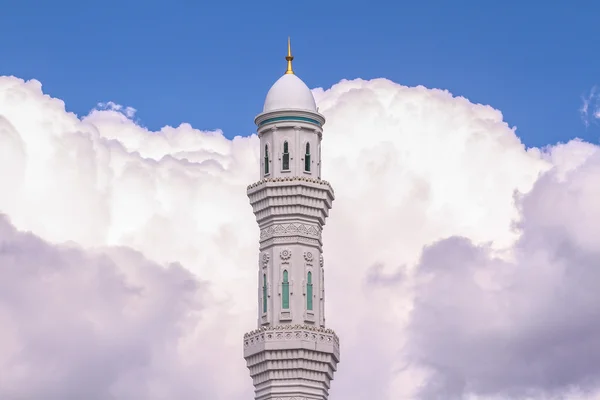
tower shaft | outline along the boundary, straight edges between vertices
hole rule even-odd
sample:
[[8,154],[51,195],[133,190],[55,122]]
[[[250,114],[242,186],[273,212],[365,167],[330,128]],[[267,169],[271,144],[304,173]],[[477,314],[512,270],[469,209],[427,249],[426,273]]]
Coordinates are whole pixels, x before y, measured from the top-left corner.
[[[247,193],[260,229],[259,247],[257,304],[258,308],[257,329],[244,335],[244,356],[254,384],[256,400],[327,400],[331,381],[340,358],[340,341],[333,331],[325,327],[325,287],[322,231],[334,198],[334,193],[330,184],[321,179],[321,142],[325,118],[317,112],[310,90],[293,73],[284,75],[272,88],[267,96],[264,112],[256,118],[261,149],[259,181],[249,186]],[[288,69],[291,70],[291,51],[288,47]]]

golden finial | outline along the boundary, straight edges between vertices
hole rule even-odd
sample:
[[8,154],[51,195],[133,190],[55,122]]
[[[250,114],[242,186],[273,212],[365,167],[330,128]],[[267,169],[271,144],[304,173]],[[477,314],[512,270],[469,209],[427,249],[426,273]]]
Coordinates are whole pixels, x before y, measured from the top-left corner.
[[287,63],[287,67],[286,74],[294,74],[292,67],[292,62],[294,58],[291,53],[291,48],[290,37],[288,37],[288,53],[286,57]]

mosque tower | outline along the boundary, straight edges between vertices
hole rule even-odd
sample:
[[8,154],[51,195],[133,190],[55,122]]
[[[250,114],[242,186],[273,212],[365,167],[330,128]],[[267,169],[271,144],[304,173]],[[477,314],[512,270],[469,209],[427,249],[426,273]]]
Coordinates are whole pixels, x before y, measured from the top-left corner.
[[334,331],[325,328],[324,303],[325,299],[324,274],[321,232],[335,195],[330,184],[321,179],[321,143],[325,118],[318,111],[312,93],[305,83],[295,75],[292,66],[293,58],[288,38],[287,71],[270,89],[265,100],[263,112],[255,118],[260,142],[260,181],[249,185],[247,193],[260,229],[257,302],[258,306],[258,329],[244,335],[244,356],[254,384],[256,400],[327,400],[330,384],[340,358],[339,340]]

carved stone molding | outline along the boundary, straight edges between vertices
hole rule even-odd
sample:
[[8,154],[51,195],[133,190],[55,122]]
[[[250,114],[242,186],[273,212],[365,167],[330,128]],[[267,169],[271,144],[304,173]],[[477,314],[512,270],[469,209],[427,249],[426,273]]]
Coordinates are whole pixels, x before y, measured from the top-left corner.
[[293,347],[300,346],[302,342],[312,342],[321,347],[320,351],[330,353],[335,357],[337,364],[340,354],[340,344],[339,339],[333,330],[313,325],[303,324],[305,325],[286,325],[264,326],[256,330],[246,333],[243,340],[245,353],[253,353],[260,350],[261,346],[266,343],[280,343],[285,347],[284,342]]
[[305,397],[279,397],[274,400],[311,400]]
[[291,243],[296,243],[308,245],[313,246],[318,249],[321,249],[322,245],[319,239],[308,238],[301,236],[285,236],[281,237],[275,237],[261,241],[260,249],[262,250],[267,248],[272,245],[276,244]]
[[324,264],[324,259],[322,254],[321,253],[319,259],[320,267],[323,268]]
[[321,234],[320,228],[316,225],[313,225],[301,223],[289,223],[287,224],[275,224],[261,230],[260,235],[261,240],[267,239],[275,236],[279,236],[302,235],[311,237],[315,237],[319,238]]
[[313,253],[309,251],[305,251],[307,252],[304,252],[304,258],[306,262],[312,264],[312,262],[314,258]]
[[274,182],[294,182],[298,181],[312,183],[327,186],[333,191],[330,183],[324,180],[301,176],[291,176],[288,177],[264,178],[252,184],[247,186],[248,191],[249,190],[259,186],[265,183]]
[[290,340],[296,338],[309,338],[320,341],[334,342],[339,344],[339,340],[335,332],[331,329],[319,327],[312,325],[299,325],[278,325],[259,328],[250,332],[244,334],[244,339],[248,341],[245,345],[247,346],[251,344],[251,342],[258,341],[283,340]]
[[262,255],[262,262],[265,267],[268,263],[270,259],[270,254],[268,252],[264,252]]
[[281,250],[280,254],[280,258],[285,261],[289,260],[290,259],[292,254],[291,250],[286,248],[286,249]]

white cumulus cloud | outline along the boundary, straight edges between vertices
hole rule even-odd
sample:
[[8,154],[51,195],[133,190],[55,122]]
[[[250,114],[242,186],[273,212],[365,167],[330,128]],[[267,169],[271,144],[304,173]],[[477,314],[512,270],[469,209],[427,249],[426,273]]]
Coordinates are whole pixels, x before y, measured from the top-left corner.
[[[336,189],[336,200],[324,232],[328,327],[335,329],[342,340],[342,359],[331,390],[330,399],[545,398],[552,395],[587,396],[599,386],[595,379],[600,354],[591,338],[598,333],[595,287],[599,231],[594,222],[600,211],[596,183],[600,177],[597,146],[578,141],[542,149],[526,149],[499,111],[437,89],[402,86],[384,79],[343,81],[326,90],[314,90],[321,112],[327,117],[323,145],[323,175]],[[241,353],[242,334],[255,327],[258,232],[244,189],[258,178],[258,137],[225,138],[221,131],[205,132],[184,124],[151,132],[134,121],[135,109],[106,102],[81,119],[65,110],[63,102],[43,94],[40,82],[0,76],[0,211],[8,216],[0,224],[0,282],[16,282],[0,300],[4,339],[0,347],[0,379],[0,395],[34,399],[42,392],[61,398],[71,394],[93,399],[176,398],[246,399],[252,397],[252,386]],[[23,367],[13,361],[21,357],[31,362]]]
[[[160,266],[127,247],[85,250],[75,245],[53,245],[30,233],[18,232],[4,216],[0,216],[0,339],[0,396],[4,399],[94,399],[127,398],[162,399],[168,397],[191,399],[201,397],[214,398],[215,394],[210,384],[209,355],[196,345],[197,352],[189,354],[185,339],[202,321],[205,285],[178,264]],[[197,377],[192,368],[204,369],[205,374]]]

